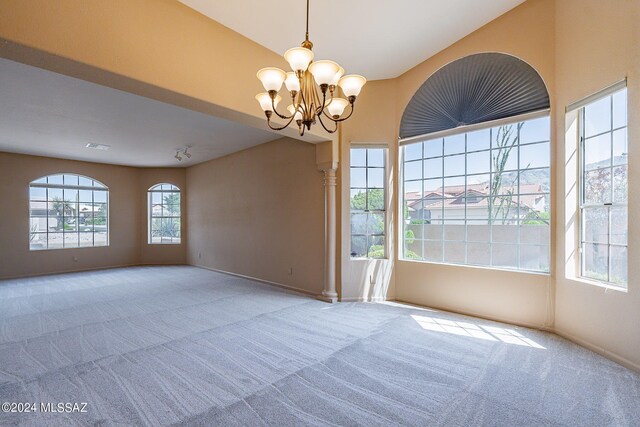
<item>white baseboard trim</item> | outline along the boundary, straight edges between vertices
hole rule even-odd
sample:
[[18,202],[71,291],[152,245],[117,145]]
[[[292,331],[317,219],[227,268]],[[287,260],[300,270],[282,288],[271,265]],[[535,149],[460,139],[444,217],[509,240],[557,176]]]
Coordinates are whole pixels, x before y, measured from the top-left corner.
[[384,297],[348,297],[346,298],[340,298],[340,302],[380,302],[389,301],[391,300]]
[[558,329],[553,329],[555,334],[576,344],[586,348],[607,358],[633,371],[640,373],[640,365],[604,348],[595,345],[574,335]]
[[37,277],[55,275],[75,273],[87,272],[120,268],[135,267],[145,266],[142,264],[135,263],[133,264],[122,264],[106,266],[88,268],[70,269],[58,271],[30,274],[29,273],[21,275],[11,276],[4,277],[0,276],[0,280],[11,280],[16,279]]
[[304,294],[306,295],[317,296],[319,293],[276,282],[271,281],[241,274],[227,271],[210,267],[194,264],[190,264],[192,266],[216,272],[233,276],[247,279],[255,281],[269,285],[285,289],[291,291]]

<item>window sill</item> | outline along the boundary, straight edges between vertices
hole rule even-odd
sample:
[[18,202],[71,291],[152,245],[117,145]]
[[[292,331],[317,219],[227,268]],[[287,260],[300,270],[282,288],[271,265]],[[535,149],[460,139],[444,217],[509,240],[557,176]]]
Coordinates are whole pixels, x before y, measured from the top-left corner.
[[460,268],[474,269],[478,269],[502,272],[510,273],[527,274],[549,277],[552,274],[549,272],[522,270],[489,266],[458,264],[442,262],[416,260],[399,258],[398,261],[403,262],[444,266]]
[[566,279],[575,282],[582,284],[593,286],[604,289],[605,293],[611,291],[615,291],[624,293],[628,293],[628,288],[618,285],[613,284],[606,282],[596,280],[582,277],[571,277],[567,276]]

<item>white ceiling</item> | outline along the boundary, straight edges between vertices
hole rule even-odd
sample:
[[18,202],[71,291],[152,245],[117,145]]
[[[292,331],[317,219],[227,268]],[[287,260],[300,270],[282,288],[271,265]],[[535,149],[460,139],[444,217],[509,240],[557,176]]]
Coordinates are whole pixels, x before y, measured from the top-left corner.
[[[371,80],[394,78],[518,5],[525,0],[310,0],[310,38],[314,45],[315,59],[331,59],[343,66],[348,74],[360,74]],[[283,54],[287,49],[298,45],[304,40],[306,2],[302,0],[254,0],[232,1],[206,0],[181,0],[179,1],[279,54]]]
[[[23,64],[0,58],[0,151],[142,167],[184,167],[218,157],[279,138],[281,135],[257,129],[146,98]],[[190,146],[191,158],[179,162],[174,158],[177,149]],[[93,150],[84,147],[89,143],[112,145],[108,151]]]

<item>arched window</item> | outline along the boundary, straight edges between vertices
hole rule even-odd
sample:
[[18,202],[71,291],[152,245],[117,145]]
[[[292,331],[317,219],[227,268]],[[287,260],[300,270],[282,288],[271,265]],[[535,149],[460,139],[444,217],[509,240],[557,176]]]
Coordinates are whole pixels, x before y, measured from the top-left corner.
[[446,65],[431,76],[415,94],[404,112],[400,129],[402,150],[403,218],[404,234],[403,259],[441,263],[485,266],[547,273],[550,268],[550,143],[549,96],[542,79],[531,66],[513,56],[496,53],[484,53],[463,58]]
[[163,183],[152,186],[148,191],[148,213],[149,217],[148,230],[148,244],[177,244],[181,243],[181,196],[179,188],[171,184]]
[[39,250],[86,247],[103,246],[108,246],[109,190],[104,184],[91,178],[74,174],[56,174],[43,177],[31,182],[29,187],[30,195],[30,227],[29,232],[30,250]]

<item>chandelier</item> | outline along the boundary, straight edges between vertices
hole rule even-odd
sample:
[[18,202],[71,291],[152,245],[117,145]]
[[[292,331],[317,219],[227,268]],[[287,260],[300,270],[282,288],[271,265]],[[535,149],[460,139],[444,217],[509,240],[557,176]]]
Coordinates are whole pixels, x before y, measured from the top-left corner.
[[[263,68],[256,73],[266,91],[255,96],[267,118],[267,123],[270,128],[278,131],[287,128],[294,120],[297,124],[300,135],[304,135],[305,129],[310,130],[317,118],[324,129],[331,134],[337,130],[339,123],[348,119],[353,113],[355,101],[366,81],[364,77],[357,75],[344,75],[344,69],[335,62],[328,60],[313,61],[314,55],[312,51],[313,44],[309,39],[309,0],[307,0],[306,19],[306,36],[300,47],[291,48],[284,53],[284,57],[293,71],[287,72],[274,67]],[[287,108],[289,115],[279,114],[276,108],[282,98],[278,93],[284,83],[292,102]],[[274,113],[278,117],[287,121],[285,125],[280,127],[272,125],[271,120]],[[333,126],[327,127],[323,119],[333,122]],[[346,99],[338,96],[338,86]],[[344,110],[349,106],[349,113],[344,116]]]

